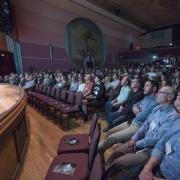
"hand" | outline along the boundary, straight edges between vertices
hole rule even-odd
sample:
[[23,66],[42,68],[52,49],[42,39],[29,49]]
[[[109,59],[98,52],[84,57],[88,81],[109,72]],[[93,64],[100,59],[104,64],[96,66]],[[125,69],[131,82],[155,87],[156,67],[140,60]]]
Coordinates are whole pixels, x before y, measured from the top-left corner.
[[116,102],[116,99],[115,99],[111,101],[112,105]]
[[135,115],[140,112],[140,107],[139,109],[138,105],[134,105],[132,109],[132,110]]
[[128,143],[128,147],[130,152],[132,153],[136,152],[136,142],[133,140],[129,140]]
[[85,97],[88,99],[89,99],[93,96],[91,95]]
[[113,150],[115,150],[121,145],[119,144],[114,144],[112,147]]
[[123,112],[121,111],[125,108],[122,106],[120,106],[118,112]]
[[139,176],[139,180],[155,180],[154,176],[153,175],[152,171],[149,171],[144,168],[141,172]]

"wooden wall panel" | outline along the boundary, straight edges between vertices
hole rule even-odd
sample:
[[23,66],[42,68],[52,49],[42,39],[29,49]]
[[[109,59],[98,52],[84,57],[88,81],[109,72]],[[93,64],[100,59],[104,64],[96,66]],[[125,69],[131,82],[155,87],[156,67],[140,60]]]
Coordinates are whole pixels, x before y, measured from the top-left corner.
[[13,135],[14,134],[10,134],[10,136],[6,137],[0,144],[1,144],[0,149],[0,161],[5,163],[0,163],[0,179],[4,180],[8,180],[13,179],[14,176],[17,170],[19,162],[18,161],[17,149],[16,148],[15,139]]

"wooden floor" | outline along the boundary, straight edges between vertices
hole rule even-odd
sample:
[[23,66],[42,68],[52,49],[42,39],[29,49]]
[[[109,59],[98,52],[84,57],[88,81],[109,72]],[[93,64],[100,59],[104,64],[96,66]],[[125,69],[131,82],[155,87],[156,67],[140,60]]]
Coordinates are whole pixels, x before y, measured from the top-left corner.
[[[23,170],[20,176],[20,180],[43,180],[45,176],[49,166],[52,160],[56,155],[57,146],[59,141],[62,136],[66,134],[79,133],[88,133],[90,125],[90,122],[85,123],[81,123],[81,120],[74,121],[76,120],[71,121],[71,127],[70,129],[64,128],[68,125],[64,122],[63,124],[63,128],[59,127],[58,123],[53,121],[45,116],[44,116],[35,109],[32,107],[28,105],[27,108],[27,113],[29,118],[30,124],[30,142],[26,159]],[[102,126],[102,128],[106,125],[105,121],[100,119],[100,122]],[[107,157],[110,153],[110,151],[107,151],[106,156]],[[104,134],[105,133],[101,133],[101,138],[103,138]]]

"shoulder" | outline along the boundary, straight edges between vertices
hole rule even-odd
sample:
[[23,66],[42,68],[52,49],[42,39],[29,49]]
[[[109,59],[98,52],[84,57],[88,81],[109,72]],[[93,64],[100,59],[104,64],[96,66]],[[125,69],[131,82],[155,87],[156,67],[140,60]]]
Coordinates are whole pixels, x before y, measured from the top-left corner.
[[153,112],[157,111],[161,109],[161,107],[162,106],[158,105],[153,108]]

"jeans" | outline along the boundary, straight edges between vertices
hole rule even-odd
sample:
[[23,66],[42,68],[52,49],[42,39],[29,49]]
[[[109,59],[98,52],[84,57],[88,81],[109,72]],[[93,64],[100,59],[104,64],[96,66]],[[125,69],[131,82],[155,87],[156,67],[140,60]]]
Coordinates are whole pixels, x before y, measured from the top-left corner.
[[111,111],[112,113],[112,111],[117,109],[117,107],[114,107],[111,102],[112,101],[108,101],[105,106],[106,114],[106,118],[108,121]]
[[116,126],[126,121],[127,121],[127,115],[121,112],[116,111],[111,113],[110,114],[108,120],[108,127],[111,128]]

